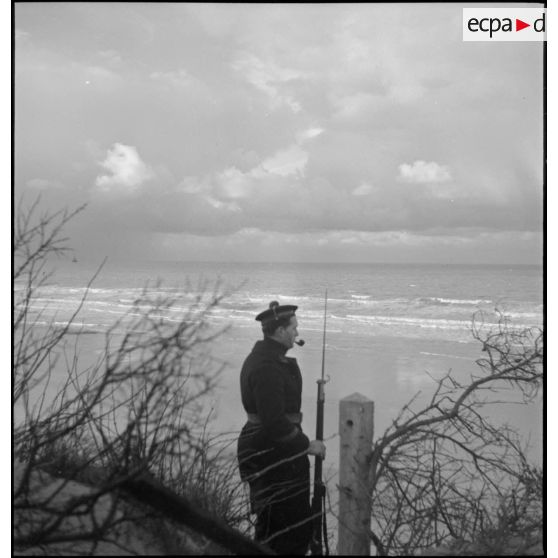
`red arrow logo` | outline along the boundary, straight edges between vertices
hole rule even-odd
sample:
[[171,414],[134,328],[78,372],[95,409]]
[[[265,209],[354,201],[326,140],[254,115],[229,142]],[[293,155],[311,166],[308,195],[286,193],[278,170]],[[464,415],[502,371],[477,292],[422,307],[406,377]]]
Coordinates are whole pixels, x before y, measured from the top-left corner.
[[530,24],[526,23],[525,22],[521,20],[516,18],[516,31],[519,31],[528,27],[530,27]]

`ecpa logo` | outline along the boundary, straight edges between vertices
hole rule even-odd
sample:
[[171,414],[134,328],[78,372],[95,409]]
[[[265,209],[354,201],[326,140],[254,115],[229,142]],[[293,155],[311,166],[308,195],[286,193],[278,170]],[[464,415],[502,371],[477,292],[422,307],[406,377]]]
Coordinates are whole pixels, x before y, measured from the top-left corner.
[[546,41],[546,10],[542,8],[463,8],[463,41]]

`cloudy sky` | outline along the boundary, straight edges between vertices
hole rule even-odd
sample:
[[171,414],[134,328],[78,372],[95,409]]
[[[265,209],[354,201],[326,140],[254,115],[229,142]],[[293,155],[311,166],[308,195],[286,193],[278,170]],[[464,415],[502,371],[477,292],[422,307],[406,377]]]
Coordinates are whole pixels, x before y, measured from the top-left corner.
[[15,3],[14,150],[15,195],[32,199],[40,192],[42,203],[50,208],[88,206],[68,230],[79,259],[134,258],[160,260],[421,262],[466,263],[541,263],[543,218],[543,69],[542,42],[462,42],[462,4],[249,4],[61,3]]

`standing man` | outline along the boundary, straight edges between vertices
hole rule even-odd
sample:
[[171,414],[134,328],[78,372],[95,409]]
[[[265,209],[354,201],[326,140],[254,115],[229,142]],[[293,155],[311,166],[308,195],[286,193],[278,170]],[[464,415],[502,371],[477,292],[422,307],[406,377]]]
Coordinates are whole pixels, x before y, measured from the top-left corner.
[[256,343],[243,364],[240,379],[242,403],[247,415],[247,421],[240,434],[237,450],[241,479],[249,483],[250,491],[251,511],[257,515],[255,534],[256,540],[266,544],[278,554],[291,555],[305,555],[312,535],[310,496],[309,454],[325,457],[325,445],[319,440],[310,441],[302,430],[301,396],[302,392],[302,376],[295,358],[286,357],[286,352],[294,346],[297,335],[296,306],[279,304],[274,300],[267,309],[256,316],[256,320],[261,322],[264,338]]

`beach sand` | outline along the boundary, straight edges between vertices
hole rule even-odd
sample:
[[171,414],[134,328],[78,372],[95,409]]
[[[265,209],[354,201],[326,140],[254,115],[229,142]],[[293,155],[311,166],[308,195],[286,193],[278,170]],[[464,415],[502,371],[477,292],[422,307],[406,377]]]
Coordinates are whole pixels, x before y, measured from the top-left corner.
[[[388,427],[404,405],[416,396],[416,405],[427,402],[436,387],[435,381],[451,370],[454,377],[465,382],[471,373],[478,374],[480,370],[475,362],[481,355],[479,343],[473,340],[469,343],[424,339],[399,338],[391,336],[359,336],[352,334],[335,333],[327,336],[324,372],[329,381],[325,385],[324,436],[328,443],[328,461],[338,463],[338,421],[340,400],[357,392],[375,402],[374,431],[376,438]],[[223,369],[215,392],[206,397],[206,410],[211,411],[210,430],[216,434],[225,434],[227,438],[239,432],[246,419],[240,400],[239,375],[243,361],[261,335],[257,327],[237,327],[225,333],[211,344],[211,353]],[[299,335],[307,341],[304,347],[295,347],[287,353],[297,359],[303,375],[303,393],[302,404],[304,431],[313,439],[315,431],[317,379],[321,377],[322,363],[322,332],[300,330]],[[520,404],[522,399],[507,392],[505,398],[511,398],[516,403],[492,405],[486,408],[492,420],[499,424],[507,423],[518,428],[530,442],[529,457],[542,464],[542,430],[543,418],[541,396],[531,405]],[[51,398],[67,377],[67,361],[75,352],[81,370],[92,366],[102,358],[106,341],[104,333],[68,335],[65,342],[66,356],[60,355],[48,391],[47,400]],[[110,343],[115,347],[119,341],[118,336],[113,336]]]
[[[474,360],[481,356],[479,343],[473,340],[469,343],[388,336],[361,336],[337,332],[328,334],[325,355],[325,376],[330,379],[325,386],[324,435],[328,452],[322,469],[328,485],[328,501],[335,511],[338,500],[337,486],[340,455],[338,429],[340,400],[357,392],[374,402],[374,435],[379,437],[396,417],[403,405],[419,393],[416,404],[420,405],[430,398],[436,386],[435,381],[451,369],[456,378],[466,380],[470,374],[480,372]],[[206,410],[211,412],[209,426],[210,432],[229,444],[227,453],[234,459],[237,436],[245,421],[245,415],[240,402],[239,375],[242,362],[261,335],[257,327],[235,327],[211,344],[211,351],[218,363],[224,366],[217,389],[205,399]],[[307,341],[304,347],[295,347],[287,354],[296,358],[301,368],[304,382],[302,404],[304,430],[311,439],[315,436],[316,406],[316,380],[321,376],[322,360],[322,332],[300,330],[299,335]],[[500,424],[508,423],[519,428],[532,444],[528,455],[537,463],[542,463],[542,404],[540,400],[530,405],[512,404],[507,405],[499,404],[487,408],[492,420]],[[102,333],[70,334],[65,341],[67,356],[77,355],[80,370],[93,366],[103,356],[106,339]],[[60,357],[48,389],[47,400],[54,395],[67,376],[66,359]],[[336,538],[337,522],[332,515],[328,520],[330,531]],[[114,346],[118,344],[119,336],[113,336],[110,342]]]

